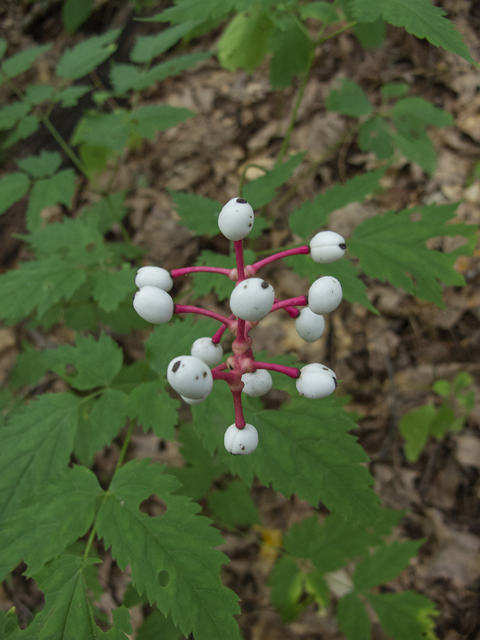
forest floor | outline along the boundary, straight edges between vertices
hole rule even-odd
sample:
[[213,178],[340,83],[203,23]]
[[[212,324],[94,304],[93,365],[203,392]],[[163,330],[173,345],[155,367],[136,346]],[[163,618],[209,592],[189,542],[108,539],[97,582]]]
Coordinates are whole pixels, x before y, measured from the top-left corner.
[[[338,393],[352,397],[346,408],[360,414],[357,436],[370,457],[376,491],[387,507],[406,510],[397,537],[426,538],[419,555],[391,587],[418,590],[434,600],[439,609],[436,632],[443,640],[480,639],[480,349],[480,251],[471,258],[458,259],[456,267],[467,280],[464,288],[444,288],[445,310],[415,299],[385,283],[367,280],[369,297],[380,316],[345,301],[329,319],[325,338],[312,345],[301,342],[291,321],[265,321],[253,334],[255,349],[296,355],[301,362],[326,361],[342,381]],[[295,241],[287,225],[287,216],[305,200],[376,165],[373,156],[359,151],[355,137],[347,134],[355,121],[325,110],[324,99],[339,78],[346,77],[359,83],[374,103],[378,103],[380,85],[396,80],[410,85],[410,95],[422,96],[454,115],[455,125],[431,132],[438,155],[437,171],[431,176],[401,158],[391,165],[382,181],[383,191],[362,204],[353,204],[332,214],[329,227],[348,238],[358,223],[376,214],[420,204],[458,203],[458,221],[480,224],[480,72],[463,60],[420,41],[398,29],[390,28],[385,42],[379,49],[363,50],[349,32],[329,41],[317,56],[291,140],[290,153],[306,151],[291,197],[267,212],[273,226],[258,239],[256,249],[279,248]],[[196,68],[143,93],[143,103],[159,102],[191,109],[199,114],[128,155],[116,179],[117,189],[128,189],[128,227],[134,242],[147,249],[145,264],[157,264],[169,269],[191,265],[202,249],[225,251],[223,238],[197,238],[180,224],[167,189],[203,195],[224,203],[236,194],[242,169],[250,162],[271,169],[278,153],[298,85],[281,93],[271,91],[266,64],[253,73],[223,71],[214,56]],[[330,611],[320,618],[312,604],[292,623],[286,625],[270,603],[267,582],[272,565],[271,554],[263,552],[256,533],[241,539],[226,532],[224,550],[231,559],[225,573],[227,584],[242,598],[240,624],[246,640],[331,640],[343,638]],[[78,34],[70,37],[63,32],[57,4],[42,15],[33,4],[4,0],[0,9],[0,35],[9,41],[12,53],[28,46],[54,40],[54,47],[30,75],[48,81],[60,52],[86,34],[128,24],[115,56],[124,61],[137,33],[153,33],[158,25],[133,22],[128,2],[105,2]],[[477,404],[461,431],[427,443],[417,463],[408,463],[405,457],[398,421],[409,411],[440,399],[431,389],[437,379],[453,380],[458,372],[466,372],[474,378]],[[255,485],[253,493],[266,528],[281,531],[313,510],[303,502]],[[441,4],[464,36],[475,59],[480,60],[480,9],[466,0],[443,0]],[[5,269],[15,267],[23,249],[11,233],[23,227],[24,201],[3,218],[0,236],[0,259]],[[264,273],[282,299],[306,291],[307,283],[278,263]],[[131,456],[155,455],[157,459],[174,465],[180,458],[173,442],[159,452],[156,436],[137,434]],[[19,349],[16,328],[0,327],[0,382],[7,378]],[[38,605],[38,592],[18,581],[18,592],[0,590],[0,607],[7,608],[14,604],[30,611]],[[142,357],[144,333],[138,332],[126,339],[123,345],[132,360]],[[113,604],[114,571],[105,569],[103,607]],[[194,50],[214,49],[218,31],[193,42]],[[38,136],[20,154],[25,155],[55,146]],[[344,141],[307,178],[299,179],[335,142]],[[46,337],[57,343],[72,339],[68,330],[56,328]],[[72,109],[71,121],[57,123],[67,135],[82,113]],[[115,456],[107,447],[96,464],[108,468]],[[448,252],[457,246],[456,239],[440,240],[435,246]],[[208,296],[200,303],[215,310],[227,309]],[[76,208],[87,204],[89,195],[80,188]],[[133,622],[140,625],[143,612],[139,609]],[[247,174],[249,180],[260,174],[252,168]],[[9,94],[1,87],[0,104]],[[376,640],[385,636],[375,627]]]

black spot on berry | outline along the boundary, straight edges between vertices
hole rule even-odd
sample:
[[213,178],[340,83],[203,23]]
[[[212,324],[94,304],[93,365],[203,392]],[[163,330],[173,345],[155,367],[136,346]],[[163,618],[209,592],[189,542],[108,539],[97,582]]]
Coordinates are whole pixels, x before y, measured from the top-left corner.
[[251,222],[248,226],[250,229],[252,227],[252,223]]
[[207,376],[207,372],[204,372],[203,374],[203,378],[206,378]]
[[243,452],[245,450],[245,446],[242,446],[241,449]]
[[334,379],[335,388],[337,388],[337,380],[334,376],[333,381]]
[[175,373],[178,369],[180,367],[181,361],[180,359],[179,361],[175,362],[173,366],[172,367],[172,372]]
[[269,284],[265,281],[263,281],[261,285],[261,286],[263,289],[267,289],[269,286]]
[[236,198],[236,203],[245,204],[247,204],[247,201],[245,199],[239,198],[237,200]]
[[345,250],[347,246],[345,243],[341,243],[340,245],[339,243],[339,247],[343,250]]
[[195,376],[197,377],[194,379],[198,380],[199,378],[199,376]]

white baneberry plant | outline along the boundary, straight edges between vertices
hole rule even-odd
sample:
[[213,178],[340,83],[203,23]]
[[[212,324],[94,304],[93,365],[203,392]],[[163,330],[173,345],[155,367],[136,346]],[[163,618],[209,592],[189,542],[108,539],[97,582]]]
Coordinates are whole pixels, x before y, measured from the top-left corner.
[[[242,392],[254,398],[265,394],[273,387],[269,371],[277,371],[295,380],[298,393],[309,399],[325,398],[335,390],[337,383],[336,374],[328,367],[316,363],[299,368],[255,360],[250,332],[266,315],[284,309],[296,322],[297,333],[308,343],[321,338],[325,325],[323,314],[335,311],[342,299],[342,290],[339,280],[329,276],[320,277],[311,286],[307,296],[303,295],[281,301],[276,298],[272,285],[255,275],[264,266],[279,259],[297,255],[309,255],[316,263],[327,264],[342,258],[346,249],[345,239],[333,231],[321,231],[312,238],[310,244],[276,253],[251,265],[245,265],[243,243],[253,226],[255,212],[245,199],[237,196],[224,205],[218,217],[218,225],[223,235],[234,242],[236,267],[232,269],[204,266],[175,269],[170,273],[161,267],[145,266],[138,271],[135,282],[139,289],[134,297],[133,305],[138,314],[149,323],[160,324],[168,322],[174,314],[192,313],[207,316],[222,324],[211,338],[203,337],[193,343],[190,355],[181,355],[171,360],[167,370],[167,380],[188,404],[196,404],[205,400],[211,391],[215,380],[224,380],[228,385],[233,397],[234,423],[227,428],[224,441],[226,450],[235,455],[246,455],[254,452],[259,442],[257,429],[245,421],[242,404]],[[230,306],[232,313],[229,317],[196,306],[176,304],[168,293],[176,278],[200,271],[217,273],[237,282],[230,296]],[[235,337],[232,346],[233,353],[222,363],[223,351],[220,342],[227,328]]]

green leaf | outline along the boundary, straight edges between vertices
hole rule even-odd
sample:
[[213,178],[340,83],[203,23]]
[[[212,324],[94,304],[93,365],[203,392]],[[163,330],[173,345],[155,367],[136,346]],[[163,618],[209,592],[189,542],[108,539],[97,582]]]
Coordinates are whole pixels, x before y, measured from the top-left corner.
[[372,23],[363,23],[359,22],[352,27],[352,30],[357,38],[360,42],[363,48],[378,48],[383,44],[386,33],[386,22],[380,17]]
[[[436,107],[430,102],[418,97],[408,97],[400,100],[395,104],[393,111],[393,121],[398,130],[402,133],[410,133],[413,125],[414,133],[419,133],[423,131],[423,126],[428,125],[433,125],[439,127],[443,127],[451,125],[453,121],[451,114],[444,110]],[[414,125],[418,123],[420,127]]]
[[175,5],[149,18],[143,19],[147,22],[170,22],[174,24],[183,23],[190,20],[197,24],[203,22],[208,18],[220,18],[229,14],[232,9],[236,6],[236,0],[182,0]]
[[[359,257],[359,268],[372,277],[388,281],[395,286],[403,289],[410,294],[444,307],[441,295],[442,290],[439,280],[448,285],[462,286],[464,282],[463,276],[455,272],[454,265],[457,256],[461,254],[469,255],[474,228],[461,224],[446,224],[454,216],[457,203],[438,206],[434,204],[422,207],[404,210],[398,213],[391,212],[368,219],[357,226],[348,244],[350,254]],[[443,236],[457,236],[462,235],[469,240],[469,244],[452,253],[445,253],[428,249],[426,245],[428,239]],[[414,212],[419,212],[421,219],[413,222],[411,217]]]
[[3,38],[0,38],[0,58],[4,58],[3,57],[7,49],[8,45],[7,41]]
[[[437,411],[430,422],[429,427],[429,432],[439,440],[443,438],[446,432],[451,429],[455,422],[455,414],[453,410],[446,401]],[[461,420],[461,426],[463,426],[463,420]]]
[[175,438],[175,427],[178,422],[178,417],[177,410],[180,406],[180,402],[169,395],[165,389],[165,382],[160,380],[139,384],[132,392],[128,400],[128,416],[136,419],[146,433],[151,427],[157,437],[173,441]]
[[257,3],[248,11],[237,14],[225,29],[218,43],[218,56],[220,63],[224,68],[232,71],[241,68],[248,72],[252,72],[259,66],[267,52],[271,35],[274,29],[274,25],[269,15],[263,11],[261,4]]
[[432,618],[438,615],[434,603],[422,595],[409,590],[398,593],[368,594],[367,598],[375,610],[386,633],[394,640],[423,640],[427,637],[434,638],[433,632],[435,624]]
[[7,131],[12,128],[23,118],[30,112],[30,106],[24,102],[14,102],[14,103],[6,105],[0,109],[0,131]]
[[182,220],[182,223],[198,235],[216,235],[219,233],[218,224],[218,216],[223,206],[217,201],[200,196],[168,190],[174,201],[176,211]]
[[442,9],[435,6],[428,0],[352,0],[351,7],[357,20],[364,22],[373,22],[381,14],[388,23],[398,27],[404,27],[407,32],[421,39],[425,38],[432,44],[458,55],[471,63],[475,64],[462,37],[451,21],[444,17],[447,13]]
[[389,98],[402,96],[409,91],[409,85],[402,83],[387,83],[381,87],[380,91],[383,99],[385,100]]
[[74,366],[79,373],[65,377],[75,389],[83,390],[103,386],[108,386],[118,374],[122,366],[123,356],[122,350],[112,338],[104,333],[101,333],[97,342],[93,336],[77,336],[76,343],[76,348],[71,348],[65,362]]
[[18,269],[12,270],[0,276],[0,299],[9,300],[9,305],[3,305],[0,311],[0,318],[13,323],[24,319],[37,308],[37,315],[40,319],[51,307],[61,300],[67,300],[71,299],[76,290],[85,282],[86,276],[83,270],[62,260],[57,256],[52,256],[40,261],[21,262]]
[[327,224],[328,214],[344,207],[353,202],[362,202],[367,196],[380,188],[379,181],[384,175],[387,168],[383,167],[355,177],[342,184],[338,184],[318,196],[314,200],[304,203],[289,216],[289,224],[292,231],[305,239],[309,238],[319,229]]
[[9,148],[19,141],[27,138],[37,131],[40,125],[39,119],[35,116],[30,115],[25,117],[17,124],[15,128],[7,137],[2,144],[2,148]]
[[89,282],[92,287],[92,294],[94,299],[100,307],[107,312],[116,310],[119,306],[129,295],[130,299],[136,289],[134,280],[137,269],[132,268],[128,265],[124,265],[124,268],[118,271],[97,271],[89,275]]
[[61,554],[67,546],[85,534],[94,520],[96,498],[102,492],[95,474],[84,467],[74,466],[63,474],[55,478],[31,499],[30,504],[16,511],[2,523],[2,560],[0,564],[0,576],[3,581],[8,572],[12,571],[22,560],[28,565],[28,571],[30,575],[40,569],[42,565]]
[[62,161],[61,155],[57,152],[49,152],[42,150],[38,156],[30,156],[21,160],[16,161],[17,165],[24,171],[30,174],[34,179],[49,177],[56,173],[60,166]]
[[94,204],[84,209],[82,215],[82,220],[88,224],[91,220],[102,234],[108,231],[115,222],[121,222],[127,214],[127,208],[124,206],[125,192],[121,191],[110,195],[100,200]]
[[328,110],[337,112],[347,116],[358,117],[371,114],[373,108],[367,96],[358,84],[348,79],[342,79],[340,89],[333,89],[326,98],[325,105]]
[[340,629],[345,634],[346,640],[371,640],[371,627],[369,617],[363,603],[358,599],[357,595],[353,593],[348,593],[340,599],[337,607],[336,616]]
[[75,443],[75,452],[81,454],[82,460],[88,463],[92,461],[94,454],[101,450],[105,445],[109,445],[125,425],[127,418],[128,396],[120,390],[106,388],[101,396],[94,401],[92,410],[88,411],[85,420],[80,420]]
[[182,108],[173,107],[166,105],[146,105],[133,111],[130,116],[130,123],[132,130],[142,137],[150,140],[154,139],[157,132],[162,131],[166,131],[167,129],[176,125],[195,115],[192,111]]
[[129,122],[129,112],[123,109],[117,109],[115,112],[106,114],[96,112],[87,114],[79,122],[71,141],[74,145],[84,142],[94,147],[100,146],[113,151],[122,151],[127,144],[131,128]]
[[106,60],[116,49],[116,45],[112,44],[120,34],[121,29],[114,29],[100,36],[94,36],[87,39],[68,50],[64,53],[57,65],[56,70],[57,75],[67,79],[76,80],[86,75],[92,71],[100,64]]
[[401,135],[395,135],[393,138],[395,145],[402,154],[411,162],[415,162],[425,171],[431,175],[436,171],[436,152],[430,139],[426,134],[416,138],[405,137]]
[[275,29],[272,35],[269,49],[273,55],[270,65],[270,84],[275,89],[285,88],[290,86],[294,76],[304,73],[306,71],[313,48],[313,43],[306,32],[302,29],[298,20],[292,15],[283,17],[280,29]]
[[7,174],[7,176],[0,180],[0,215],[6,211],[16,202],[22,198],[27,192],[30,186],[30,179],[23,173],[16,172]]
[[65,169],[57,173],[50,178],[38,180],[34,185],[31,194],[27,214],[27,227],[32,231],[39,228],[41,224],[40,214],[43,209],[53,206],[57,204],[62,204],[69,208],[71,207],[75,189],[76,172],[72,169]]
[[271,589],[271,602],[280,612],[284,622],[291,622],[297,617],[304,607],[299,602],[303,592],[303,576],[300,572],[296,563],[295,559],[289,556],[282,556],[276,563],[271,573],[268,584]]
[[103,237],[98,231],[92,222],[81,218],[72,219],[65,216],[61,222],[51,223],[45,227],[36,230],[32,233],[20,236],[25,241],[34,249],[37,257],[42,258],[50,256],[55,252],[59,252],[63,255],[68,255],[73,258],[78,257],[80,263],[85,262],[86,247],[94,245],[103,245]]
[[208,507],[213,512],[215,519],[223,523],[231,526],[260,524],[260,518],[255,504],[246,485],[242,482],[238,481],[232,481],[225,490],[219,490],[208,495]]
[[358,142],[361,150],[365,152],[374,152],[378,159],[386,159],[393,155],[393,149],[392,136],[389,129],[388,124],[382,117],[375,117],[365,122],[360,128],[358,136]]
[[399,429],[405,440],[405,453],[408,461],[413,462],[417,460],[427,441],[430,429],[430,425],[436,413],[435,407],[429,403],[418,409],[412,411],[403,416],[399,425]]
[[[225,555],[212,548],[222,543],[222,539],[218,532],[209,526],[209,520],[195,514],[200,507],[182,496],[171,495],[179,486],[173,477],[162,474],[159,465],[150,465],[148,460],[135,460],[124,465],[115,474],[106,499],[100,508],[97,521],[98,533],[105,541],[105,548],[111,547],[113,556],[122,570],[130,563],[133,584],[141,595],[145,591],[150,603],[155,602],[164,615],[171,614],[173,620],[187,636],[191,631],[197,640],[239,640],[240,634],[233,615],[239,612],[236,595],[222,585],[219,574],[221,564],[225,562]],[[150,517],[139,510],[139,503],[153,494],[160,495],[167,507],[166,513],[158,517]]]
[[180,24],[172,28],[166,29],[153,36],[142,36],[138,37],[130,54],[130,59],[136,63],[141,63],[150,62],[156,57],[160,55],[169,49],[174,45],[182,38],[191,31],[194,26],[194,22],[188,21]]
[[151,614],[145,617],[142,625],[138,630],[136,636],[136,640],[178,640],[186,638],[175,625],[169,616],[167,619],[157,608]]
[[92,86],[78,85],[74,86],[68,87],[60,91],[56,96],[56,101],[60,102],[62,107],[66,108],[76,106],[80,98],[92,89]]
[[70,33],[74,33],[88,18],[92,12],[93,0],[65,0],[62,6],[61,17],[62,15],[62,21],[66,29]]
[[360,560],[357,565],[353,577],[353,581],[357,590],[366,591],[376,586],[390,581],[397,577],[408,565],[411,558],[417,554],[419,547],[426,541],[422,540],[409,540],[403,542],[395,541],[387,545],[383,545],[377,549],[372,555],[368,555]]
[[37,58],[44,53],[50,50],[54,43],[49,43],[47,44],[33,47],[16,54],[4,61],[2,65],[2,70],[9,78],[13,78],[28,70]]
[[300,16],[302,20],[306,20],[308,18],[312,18],[328,24],[333,24],[339,21],[339,17],[335,5],[330,2],[318,1],[320,2],[310,2],[309,4],[300,6]]
[[276,195],[276,189],[287,182],[295,170],[301,163],[305,153],[303,152],[290,157],[285,163],[274,167],[271,171],[249,183],[243,188],[242,197],[247,200],[253,209],[257,209],[269,203]]
[[362,464],[367,458],[363,450],[347,432],[354,428],[354,424],[343,410],[338,407],[335,399],[327,398],[318,403],[296,397],[280,411],[253,409],[245,402],[245,420],[256,427],[261,435],[260,443],[254,455],[248,456],[232,456],[225,452],[223,441],[225,430],[233,421],[233,403],[227,386],[217,387],[204,403],[192,407],[195,425],[201,434],[205,445],[210,451],[217,448],[221,460],[227,463],[232,473],[238,475],[249,485],[256,475],[266,486],[270,485],[288,497],[294,493],[316,506],[321,499],[328,509],[356,518],[375,510],[378,499],[371,488],[372,478]]
[[2,446],[0,452],[0,464],[2,471],[0,479],[0,514],[3,518],[17,509],[23,499],[28,497],[36,490],[46,484],[48,480],[63,472],[69,462],[78,421],[77,410],[79,399],[68,393],[49,393],[30,403],[19,411],[7,416],[7,424],[2,429]]
[[444,397],[448,397],[450,394],[450,383],[446,380],[439,380],[434,383],[432,388],[434,392]]

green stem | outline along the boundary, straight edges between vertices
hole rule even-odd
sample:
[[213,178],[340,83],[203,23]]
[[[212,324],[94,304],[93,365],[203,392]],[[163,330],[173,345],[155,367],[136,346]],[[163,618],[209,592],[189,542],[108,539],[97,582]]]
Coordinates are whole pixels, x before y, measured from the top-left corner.
[[88,171],[86,167],[80,159],[71,148],[51,122],[48,117],[42,117],[41,120],[62,149],[67,155],[82,174],[90,181],[90,177]]
[[323,38],[320,38],[317,42],[318,46],[329,40],[333,38],[347,30],[351,28],[357,24],[357,20],[353,22],[349,23],[343,27]]
[[135,424],[135,422],[131,420],[130,425],[125,438],[115,470],[112,479],[113,481],[113,477],[123,463],[133,432]]

